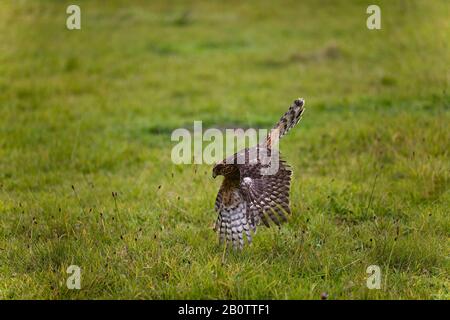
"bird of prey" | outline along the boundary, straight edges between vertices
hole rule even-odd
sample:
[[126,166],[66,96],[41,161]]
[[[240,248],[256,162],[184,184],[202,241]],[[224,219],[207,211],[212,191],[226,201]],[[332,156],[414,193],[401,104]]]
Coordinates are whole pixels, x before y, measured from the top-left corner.
[[[244,247],[244,234],[249,245],[252,240],[252,233],[254,234],[258,225],[262,224],[269,228],[271,222],[279,225],[287,220],[287,216],[290,212],[289,196],[291,176],[292,172],[289,165],[279,157],[278,171],[271,174],[264,174],[262,170],[270,165],[270,161],[261,161],[259,154],[272,154],[273,135],[267,135],[265,141],[251,148],[246,148],[216,164],[213,169],[213,178],[220,175],[225,176],[215,201],[215,210],[218,214],[214,229],[219,235],[219,242],[241,249]],[[271,132],[277,132],[280,138],[284,135],[299,122],[304,111],[304,99],[296,99],[274,127]],[[236,160],[241,156],[241,161]]]

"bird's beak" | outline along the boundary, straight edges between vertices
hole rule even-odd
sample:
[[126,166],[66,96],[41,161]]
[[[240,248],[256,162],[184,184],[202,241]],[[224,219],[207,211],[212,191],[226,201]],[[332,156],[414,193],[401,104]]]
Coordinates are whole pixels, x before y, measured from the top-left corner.
[[216,176],[216,173],[214,172],[213,171],[212,176],[215,180]]

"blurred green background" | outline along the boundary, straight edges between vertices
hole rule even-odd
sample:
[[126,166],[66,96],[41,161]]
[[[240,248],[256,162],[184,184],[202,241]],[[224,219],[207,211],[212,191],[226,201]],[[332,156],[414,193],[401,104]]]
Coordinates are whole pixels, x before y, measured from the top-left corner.
[[[48,298],[57,299],[104,298],[175,298],[318,299],[325,291],[331,299],[449,299],[449,137],[449,10],[447,1],[224,1],[76,1],[81,9],[81,30],[66,30],[66,7],[75,1],[6,1],[0,1],[0,299]],[[289,223],[280,228],[260,229],[252,246],[241,252],[223,252],[212,229],[216,216],[212,206],[221,181],[211,179],[211,165],[172,165],[170,132],[179,127],[192,128],[193,120],[202,120],[204,127],[271,128],[295,97],[305,97],[307,110],[300,125],[281,141],[281,151],[294,170],[291,198],[293,213]],[[66,269],[71,263],[82,267],[82,290],[66,289]],[[382,268],[382,289],[370,291],[366,286],[366,267],[376,264]],[[376,3],[381,7],[382,30],[367,30],[367,5]]]

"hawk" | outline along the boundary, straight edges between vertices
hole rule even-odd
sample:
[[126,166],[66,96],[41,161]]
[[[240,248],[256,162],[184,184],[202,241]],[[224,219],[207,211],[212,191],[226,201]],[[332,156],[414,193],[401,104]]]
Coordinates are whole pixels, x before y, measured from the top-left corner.
[[[291,176],[292,172],[289,165],[279,157],[278,170],[272,174],[263,174],[262,170],[271,164],[266,161],[261,161],[260,154],[271,155],[273,144],[273,135],[269,134],[263,142],[254,147],[244,149],[214,165],[212,174],[213,178],[220,175],[225,176],[215,201],[215,210],[218,214],[214,229],[219,235],[219,242],[233,245],[234,249],[242,249],[244,245],[244,235],[250,245],[252,238],[252,234],[256,233],[256,229],[261,223],[270,228],[270,221],[278,225],[288,220],[287,216],[290,212],[289,196]],[[277,132],[280,138],[284,135],[299,122],[304,111],[304,99],[296,99],[273,128],[271,132]],[[238,161],[239,157],[245,161]]]

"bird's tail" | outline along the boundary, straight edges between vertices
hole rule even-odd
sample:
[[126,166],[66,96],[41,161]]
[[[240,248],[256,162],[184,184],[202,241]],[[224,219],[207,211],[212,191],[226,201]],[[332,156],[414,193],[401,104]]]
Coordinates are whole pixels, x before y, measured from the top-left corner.
[[[294,101],[291,105],[288,110],[280,119],[276,125],[272,128],[271,132],[274,132],[278,131],[279,139],[283,136],[300,121],[302,115],[304,111],[304,99],[300,98]],[[266,140],[266,145],[270,148],[272,142],[272,138],[270,132]]]
[[219,233],[219,243],[226,243],[227,247],[232,245],[234,249],[242,249],[244,246],[244,233],[246,237],[249,245],[252,241],[252,238],[250,230],[251,227],[247,220],[245,213],[241,209],[243,205],[238,205],[237,207],[230,210],[226,209],[220,212],[214,230]]

